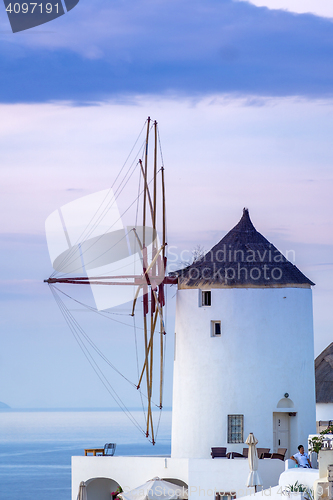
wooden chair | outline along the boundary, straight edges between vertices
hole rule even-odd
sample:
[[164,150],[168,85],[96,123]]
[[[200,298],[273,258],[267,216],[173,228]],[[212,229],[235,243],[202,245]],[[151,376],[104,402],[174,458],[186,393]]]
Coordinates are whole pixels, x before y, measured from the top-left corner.
[[213,459],[216,458],[227,458],[227,453],[226,455],[227,448],[225,447],[212,447],[211,450],[211,455]]
[[243,456],[246,458],[248,458],[248,448],[243,448]]

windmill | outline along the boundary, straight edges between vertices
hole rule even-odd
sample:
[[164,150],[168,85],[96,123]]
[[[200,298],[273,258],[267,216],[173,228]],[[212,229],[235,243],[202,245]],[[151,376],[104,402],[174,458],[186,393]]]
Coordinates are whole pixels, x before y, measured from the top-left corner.
[[[147,411],[145,435],[155,444],[155,435],[152,411],[153,399],[153,366],[154,338],[159,332],[159,394],[157,406],[162,410],[163,404],[164,351],[163,339],[165,335],[164,310],[166,301],[165,285],[176,283],[178,279],[165,276],[167,263],[166,248],[166,216],[165,187],[163,158],[161,153],[161,166],[158,168],[158,152],[160,145],[157,123],[148,117],[145,127],[145,136],[142,146],[142,156],[129,167],[114,193],[111,189],[84,198],[51,214],[46,223],[46,230],[51,260],[55,271],[45,282],[49,284],[54,294],[54,284],[89,285],[93,292],[97,308],[100,310],[132,299],[130,316],[134,316],[138,306],[138,299],[142,296],[144,346],[144,360],[136,386],[138,390],[144,384],[147,398]],[[139,192],[136,199],[137,205],[137,214],[135,223],[126,225],[122,224],[122,215],[117,207],[116,200],[135,170],[139,172]],[[77,221],[80,217],[80,210],[87,210],[88,201],[93,206],[92,215],[86,228],[77,227]],[[150,138],[153,134],[153,146],[152,163],[150,159]],[[67,320],[69,315],[62,304],[61,308]],[[141,224],[138,217],[139,207],[141,212]],[[75,220],[71,228],[70,219]],[[160,227],[161,241],[158,232]]]

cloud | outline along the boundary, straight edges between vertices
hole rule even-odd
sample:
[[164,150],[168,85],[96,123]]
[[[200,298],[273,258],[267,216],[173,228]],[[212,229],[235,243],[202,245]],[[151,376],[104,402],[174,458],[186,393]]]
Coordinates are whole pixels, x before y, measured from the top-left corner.
[[123,2],[119,0],[110,3],[100,0],[80,5],[68,14],[50,23],[50,33],[42,27],[16,34],[1,33],[0,63],[2,67],[0,101],[5,102],[42,102],[52,100],[97,101],[120,95],[130,95],[134,93],[199,95],[217,92],[275,96],[298,95],[313,97],[332,94],[333,70],[331,63],[333,52],[333,22],[309,14],[298,15],[282,11],[272,11],[243,2],[212,0],[162,0],[156,1],[148,0]]
[[[3,214],[2,232],[41,234],[40,251],[46,254],[35,265],[44,265],[43,277],[47,276],[50,267],[44,235],[44,221],[55,209],[83,195],[104,189],[113,183],[148,114],[159,121],[165,162],[168,199],[168,222],[173,231],[186,231],[187,238],[194,239],[204,231],[228,229],[236,223],[244,206],[248,205],[255,221],[260,217],[263,232],[272,227],[286,232],[286,237],[305,242],[314,241],[332,243],[331,199],[332,185],[332,100],[313,101],[289,98],[265,99],[263,105],[256,104],[251,97],[233,99],[228,95],[214,95],[199,99],[160,99],[149,96],[142,96],[121,105],[114,101],[100,105],[83,107],[61,104],[1,105],[0,144],[2,155],[3,182],[0,191],[0,207]],[[133,176],[131,196],[127,199],[134,200],[137,192],[137,177]],[[222,226],[210,214],[224,213]],[[24,240],[16,245],[26,246]]]
[[280,9],[287,10],[292,12],[301,13],[311,13],[319,16],[333,18],[333,7],[332,2],[328,2],[327,0],[264,0],[242,0],[244,1],[248,1],[256,6],[267,7],[271,9]]

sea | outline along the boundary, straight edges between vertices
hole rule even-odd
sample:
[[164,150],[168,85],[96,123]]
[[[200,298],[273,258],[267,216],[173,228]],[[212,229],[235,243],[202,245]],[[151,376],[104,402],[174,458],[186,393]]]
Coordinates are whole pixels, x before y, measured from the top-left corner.
[[[171,411],[154,412],[157,432],[156,445],[152,445],[122,410],[99,409],[55,410],[0,410],[0,500],[71,500],[71,456],[84,456],[84,448],[99,448],[110,442],[116,443],[115,455],[124,456],[171,455]],[[133,410],[131,414],[139,424],[144,423],[143,411]]]

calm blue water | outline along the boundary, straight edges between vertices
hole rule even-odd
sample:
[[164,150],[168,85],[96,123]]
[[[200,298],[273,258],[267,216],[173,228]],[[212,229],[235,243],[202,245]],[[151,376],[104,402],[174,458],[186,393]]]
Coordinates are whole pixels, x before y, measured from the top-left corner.
[[[14,411],[0,411],[0,500],[71,500],[71,455],[84,455],[84,448],[95,447],[103,447],[106,442],[117,442],[116,455],[169,455],[171,447],[171,411],[163,411],[157,438],[157,444],[153,447],[121,411],[31,411],[18,410]],[[131,412],[143,426],[142,412]]]

